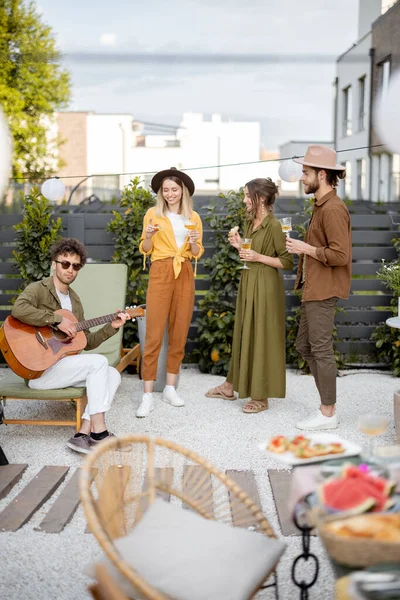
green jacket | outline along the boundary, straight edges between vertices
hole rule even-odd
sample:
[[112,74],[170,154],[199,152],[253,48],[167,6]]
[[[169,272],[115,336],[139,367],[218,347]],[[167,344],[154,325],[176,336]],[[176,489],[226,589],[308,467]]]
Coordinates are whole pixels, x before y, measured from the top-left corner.
[[[62,317],[54,312],[62,308],[61,306],[52,277],[48,277],[40,281],[29,284],[23,292],[18,297],[14,305],[11,313],[13,317],[29,325],[36,326],[47,326],[59,323],[61,322]],[[92,350],[98,346],[117,332],[109,323],[96,332],[84,331],[87,341],[86,350]],[[79,321],[84,321],[84,313],[82,304],[79,297],[73,289],[69,287],[69,291],[72,307],[72,312]]]

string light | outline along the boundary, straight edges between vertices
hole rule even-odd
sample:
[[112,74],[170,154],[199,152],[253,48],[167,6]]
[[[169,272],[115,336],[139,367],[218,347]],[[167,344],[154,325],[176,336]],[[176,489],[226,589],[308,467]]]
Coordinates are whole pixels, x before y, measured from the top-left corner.
[[[273,163],[293,160],[293,158],[303,158],[304,156],[295,156],[286,158],[268,159],[256,161],[211,165],[182,168],[180,169],[185,172],[199,170],[242,166],[256,164]],[[77,175],[59,176],[58,179],[74,179],[94,177],[119,176],[129,176],[152,175],[158,172],[154,170],[152,171],[131,172],[117,173],[97,173],[90,175]],[[383,147],[385,144],[376,144],[369,146],[362,146],[340,150],[336,150],[337,154],[342,152],[346,152]],[[38,182],[47,180],[49,177],[38,178],[36,177],[23,176],[10,178],[13,181],[31,181]]]

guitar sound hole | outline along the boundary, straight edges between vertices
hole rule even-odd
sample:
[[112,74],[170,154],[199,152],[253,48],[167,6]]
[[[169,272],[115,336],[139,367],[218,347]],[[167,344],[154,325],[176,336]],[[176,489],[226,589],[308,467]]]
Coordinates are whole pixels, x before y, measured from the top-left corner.
[[71,343],[72,340],[63,332],[57,329],[55,329],[53,334],[56,339],[61,342],[65,344],[67,344]]

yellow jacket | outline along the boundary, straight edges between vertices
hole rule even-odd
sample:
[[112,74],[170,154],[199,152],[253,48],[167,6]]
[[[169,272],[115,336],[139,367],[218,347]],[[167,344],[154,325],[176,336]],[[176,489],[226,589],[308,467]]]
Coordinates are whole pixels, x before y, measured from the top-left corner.
[[[185,242],[180,249],[177,248],[174,232],[170,221],[167,216],[156,217],[156,208],[153,207],[149,209],[144,217],[142,234],[139,248],[140,252],[144,255],[143,268],[146,269],[146,256],[150,255],[151,262],[172,257],[175,279],[178,277],[181,270],[181,265],[185,259],[195,259],[195,276],[197,268],[197,259],[205,252],[202,243],[202,224],[199,214],[192,210],[191,222],[195,224],[197,229],[200,233],[200,237],[197,243],[200,248],[199,253],[195,256],[192,254],[189,242]],[[158,223],[160,230],[152,237],[153,245],[150,251],[146,253],[143,249],[143,242],[145,238],[145,231],[150,222],[151,218],[153,225]]]

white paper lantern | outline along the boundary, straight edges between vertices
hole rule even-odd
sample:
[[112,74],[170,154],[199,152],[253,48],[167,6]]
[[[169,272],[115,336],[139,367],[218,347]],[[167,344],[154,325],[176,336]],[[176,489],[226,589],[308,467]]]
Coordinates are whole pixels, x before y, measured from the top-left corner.
[[374,113],[374,125],[381,142],[385,144],[393,153],[400,154],[400,120],[399,116],[400,96],[400,70],[398,70],[391,76],[386,93],[381,94],[376,106]]
[[302,165],[297,163],[292,160],[283,160],[280,165],[278,172],[280,179],[286,182],[290,182],[290,183],[299,181],[302,175]]
[[41,188],[41,192],[43,196],[51,202],[57,202],[63,199],[65,192],[65,185],[60,179],[56,178],[52,178],[47,180],[42,184]]
[[6,189],[10,175],[12,152],[12,143],[8,126],[5,118],[0,108],[0,199],[1,199]]

